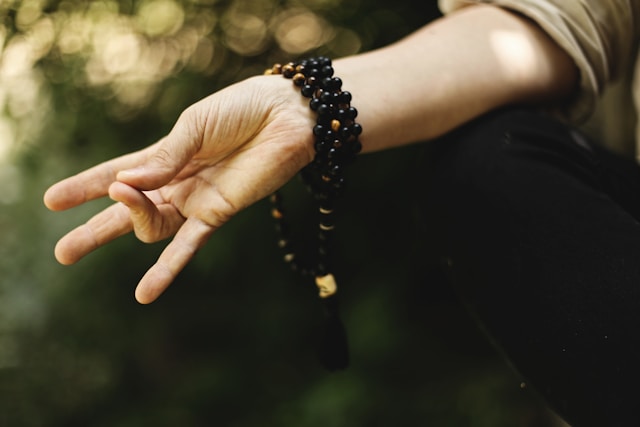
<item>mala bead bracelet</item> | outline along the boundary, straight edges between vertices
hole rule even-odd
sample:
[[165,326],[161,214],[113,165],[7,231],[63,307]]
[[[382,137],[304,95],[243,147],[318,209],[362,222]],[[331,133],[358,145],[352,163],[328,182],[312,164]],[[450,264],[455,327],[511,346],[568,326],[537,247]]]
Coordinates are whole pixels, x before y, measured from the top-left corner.
[[348,352],[346,346],[346,336],[337,312],[337,283],[329,265],[329,249],[334,228],[334,200],[343,193],[345,185],[344,169],[352,163],[362,148],[359,138],[363,128],[355,121],[358,112],[351,104],[352,97],[350,93],[342,90],[342,80],[334,75],[331,59],[324,57],[317,57],[289,63],[284,65],[276,64],[264,73],[270,75],[280,75],[292,81],[304,97],[309,98],[309,106],[317,115],[317,121],[313,128],[315,155],[313,161],[301,170],[300,176],[318,205],[318,243],[315,263],[304,263],[292,248],[289,226],[287,222],[281,194],[277,192],[271,196],[272,216],[276,221],[279,234],[278,246],[284,251],[284,259],[292,269],[304,276],[314,277],[327,314],[327,331],[321,357],[326,367],[330,369],[342,369],[348,365]]

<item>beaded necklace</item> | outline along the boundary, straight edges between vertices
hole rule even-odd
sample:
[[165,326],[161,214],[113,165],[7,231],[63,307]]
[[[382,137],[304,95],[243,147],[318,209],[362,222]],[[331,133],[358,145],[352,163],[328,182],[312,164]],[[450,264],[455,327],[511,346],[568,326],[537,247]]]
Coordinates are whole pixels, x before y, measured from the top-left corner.
[[314,160],[300,171],[300,177],[318,205],[318,243],[315,262],[305,263],[293,249],[281,193],[276,191],[270,198],[272,208],[271,213],[279,233],[278,246],[284,251],[284,260],[293,270],[305,277],[314,277],[325,312],[325,334],[320,351],[320,359],[324,366],[331,370],[342,369],[348,366],[349,358],[345,331],[338,313],[337,284],[329,264],[329,250],[334,228],[334,202],[343,192],[345,185],[344,168],[354,161],[362,146],[358,138],[363,129],[355,120],[358,111],[350,105],[352,97],[350,93],[342,90],[342,80],[334,75],[331,59],[324,57],[317,57],[282,65],[276,64],[264,74],[277,74],[292,80],[295,86],[299,87],[303,96],[310,99],[309,106],[317,115],[316,124],[313,128],[315,155]]

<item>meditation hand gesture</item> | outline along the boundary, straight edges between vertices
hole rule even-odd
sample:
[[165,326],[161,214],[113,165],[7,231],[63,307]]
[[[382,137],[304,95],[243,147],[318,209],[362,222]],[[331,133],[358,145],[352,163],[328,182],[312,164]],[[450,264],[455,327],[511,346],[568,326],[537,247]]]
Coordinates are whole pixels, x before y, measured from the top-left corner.
[[55,184],[45,193],[44,202],[50,210],[64,210],[107,195],[116,202],[60,239],[55,249],[56,259],[63,264],[73,264],[92,251],[118,237],[132,231],[141,241],[151,243],[174,236],[157,261],[142,278],[136,290],[136,299],[141,303],[151,303],[162,293],[216,229],[241,210],[278,189],[313,159],[314,152],[310,130],[315,123],[306,101],[289,81],[271,76],[259,76],[232,85],[194,104],[184,111],[168,135],[145,149],[107,161]]

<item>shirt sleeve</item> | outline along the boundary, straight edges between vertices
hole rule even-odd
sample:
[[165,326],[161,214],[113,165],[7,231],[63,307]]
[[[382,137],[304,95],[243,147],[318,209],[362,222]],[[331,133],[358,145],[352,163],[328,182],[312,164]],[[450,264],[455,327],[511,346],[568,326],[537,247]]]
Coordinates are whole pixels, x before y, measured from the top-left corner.
[[569,106],[563,111],[563,115],[573,121],[582,121],[589,117],[594,110],[597,98],[608,84],[625,73],[633,66],[636,55],[640,20],[640,0],[439,0],[439,7],[445,15],[465,6],[478,3],[491,4],[515,11],[533,20],[561,47],[572,57],[580,72],[580,90]]

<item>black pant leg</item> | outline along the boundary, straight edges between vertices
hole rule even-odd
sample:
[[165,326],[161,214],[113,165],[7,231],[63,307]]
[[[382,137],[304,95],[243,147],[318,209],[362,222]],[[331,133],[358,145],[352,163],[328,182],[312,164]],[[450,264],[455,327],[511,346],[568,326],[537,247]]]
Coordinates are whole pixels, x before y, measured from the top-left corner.
[[432,171],[426,183],[426,211],[434,243],[447,262],[454,285],[465,303],[491,338],[530,385],[540,392],[559,413],[575,426],[640,426],[640,388],[640,261],[640,225],[632,214],[640,212],[632,187],[640,187],[640,169],[634,164],[577,140],[572,130],[541,115],[524,111],[506,111],[489,115],[434,143]]

